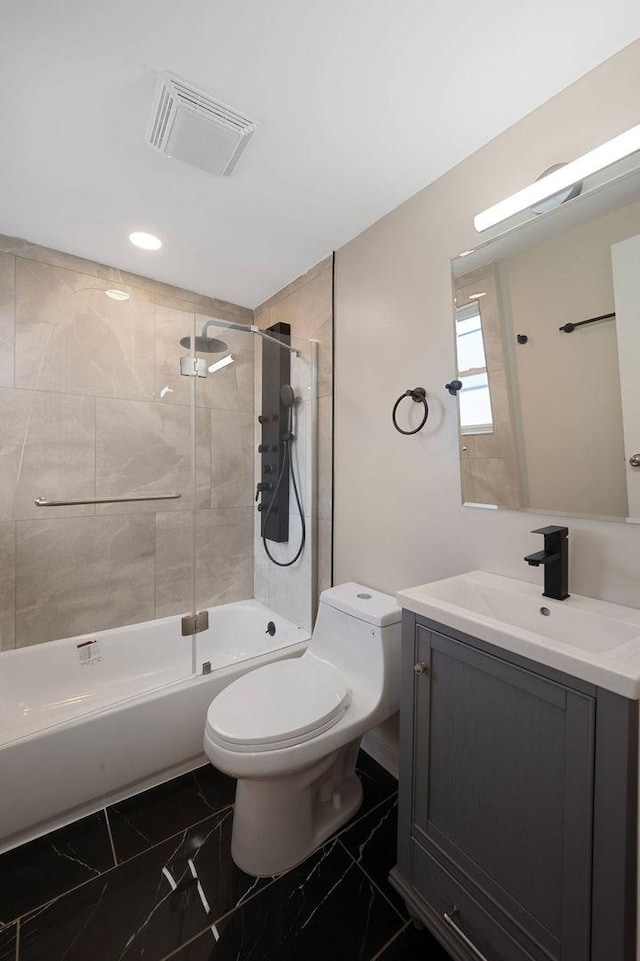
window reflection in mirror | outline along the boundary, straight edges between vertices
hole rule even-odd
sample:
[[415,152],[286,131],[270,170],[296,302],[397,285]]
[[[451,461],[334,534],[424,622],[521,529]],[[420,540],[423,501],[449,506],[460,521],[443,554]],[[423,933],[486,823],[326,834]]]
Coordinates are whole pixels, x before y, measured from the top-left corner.
[[[464,503],[640,521],[640,470],[629,463],[640,450],[640,379],[636,374],[640,360],[640,171],[498,237],[453,263],[454,314],[460,378],[486,376],[491,415],[481,415],[471,402],[472,393],[482,396],[482,381],[470,381],[459,397],[461,486]],[[585,320],[614,312],[616,317],[583,324]],[[561,329],[566,323],[577,325],[571,334]]]
[[469,304],[456,308],[456,339],[458,370],[458,378],[463,386],[461,391],[459,409],[461,434],[490,433],[493,429],[493,421],[488,376],[485,356],[481,314],[478,298]]
[[522,504],[521,483],[517,464],[515,431],[509,391],[503,328],[502,307],[496,270],[492,263],[484,267],[468,271],[454,281],[456,342],[458,374],[464,386],[458,396],[459,402],[462,495],[464,503],[499,504],[516,507]]

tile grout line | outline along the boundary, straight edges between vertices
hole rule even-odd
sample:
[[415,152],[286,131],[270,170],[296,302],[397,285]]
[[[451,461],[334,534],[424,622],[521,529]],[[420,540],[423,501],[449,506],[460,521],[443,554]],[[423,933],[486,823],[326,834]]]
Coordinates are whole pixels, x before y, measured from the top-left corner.
[[104,808],[105,820],[111,848],[111,850],[114,862],[114,867],[117,867],[119,863],[116,852],[107,807]]
[[[276,876],[247,899],[238,903],[228,911],[214,920],[199,932],[193,935],[189,939],[166,955],[162,956],[158,961],[169,961],[174,958],[185,948],[201,937],[214,926],[226,920],[242,908],[257,898],[273,884],[301,865],[296,865],[288,871]],[[401,923],[401,927],[370,961],[375,961],[380,955],[411,923],[405,919],[393,905],[379,887],[356,860],[340,840],[340,835],[348,828],[344,828],[342,832],[328,839],[313,852],[315,854],[325,846],[331,843],[339,845],[353,863],[365,876],[374,889],[391,907]],[[366,816],[374,811],[390,798],[385,798],[374,807],[361,816]],[[349,827],[355,826],[356,821],[350,823]]]
[[338,838],[338,842],[342,848],[376,890],[392,908],[397,916],[403,921],[407,920],[400,914],[400,912],[392,902],[381,888],[367,872],[362,865],[347,848],[342,841]]
[[[383,799],[363,813],[351,820],[338,831],[323,843],[320,847],[327,843],[332,839],[337,840],[345,833],[352,828],[367,816],[378,810],[381,806],[389,801],[393,794],[390,794],[389,796]],[[397,793],[397,791],[392,793]]]
[[232,908],[218,917],[210,921],[205,928],[193,935],[181,945],[175,948],[168,954],[161,957],[158,961],[170,961],[170,959],[175,957],[187,947],[203,936],[208,931],[227,919],[253,901],[289,872],[284,872],[282,875],[275,876],[262,887],[245,900],[240,899]]
[[123,867],[141,857],[151,850],[202,824],[206,821],[233,808],[232,803],[206,817],[190,825],[178,832],[153,844],[129,858],[124,860],[93,877],[89,878],[51,898],[36,905],[11,920],[7,924],[15,923],[27,918],[35,912],[42,910],[99,878],[107,876],[119,868]]
[[403,933],[407,930],[411,923],[409,920],[392,937],[369,961],[376,961],[383,958],[386,951],[390,946],[398,940]]

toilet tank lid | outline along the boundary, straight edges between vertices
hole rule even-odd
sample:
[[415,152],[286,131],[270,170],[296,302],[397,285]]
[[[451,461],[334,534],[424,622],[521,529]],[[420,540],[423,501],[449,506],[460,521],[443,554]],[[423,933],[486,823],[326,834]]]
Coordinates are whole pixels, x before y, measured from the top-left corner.
[[396,623],[401,620],[402,613],[396,602],[395,597],[375,590],[354,582],[349,582],[324,590],[320,596],[320,602],[369,623],[382,627]]

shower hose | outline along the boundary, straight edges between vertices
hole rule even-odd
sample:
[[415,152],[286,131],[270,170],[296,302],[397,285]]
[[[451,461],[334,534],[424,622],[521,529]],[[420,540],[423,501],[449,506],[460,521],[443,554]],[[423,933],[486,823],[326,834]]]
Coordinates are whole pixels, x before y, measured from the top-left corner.
[[293,558],[284,562],[275,559],[269,549],[265,535],[262,535],[263,546],[267,555],[271,562],[280,567],[287,567],[293,565],[300,557],[304,549],[306,537],[306,528],[303,509],[296,479],[290,447],[294,437],[292,430],[292,411],[290,407],[287,433],[283,435],[283,457],[280,470],[273,493],[265,517],[263,529],[265,529],[273,506],[276,500],[278,491],[283,479],[290,471],[293,484],[294,492],[301,523],[301,538],[299,547]]

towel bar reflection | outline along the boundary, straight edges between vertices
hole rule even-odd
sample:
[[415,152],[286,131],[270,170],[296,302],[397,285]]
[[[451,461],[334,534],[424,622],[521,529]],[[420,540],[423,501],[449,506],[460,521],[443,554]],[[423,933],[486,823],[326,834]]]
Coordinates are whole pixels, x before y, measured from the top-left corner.
[[38,507],[70,506],[81,505],[106,504],[116,503],[159,500],[178,499],[182,496],[179,492],[171,492],[163,494],[133,495],[114,497],[100,497],[64,500],[41,497],[37,497],[33,503]]

